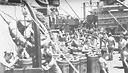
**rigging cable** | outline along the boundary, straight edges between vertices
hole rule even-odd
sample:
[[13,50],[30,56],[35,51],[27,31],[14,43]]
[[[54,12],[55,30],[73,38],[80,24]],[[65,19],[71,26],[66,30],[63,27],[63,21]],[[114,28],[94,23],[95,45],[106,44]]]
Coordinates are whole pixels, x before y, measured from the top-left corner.
[[17,21],[17,20],[8,14],[1,10],[0,11],[11,18],[16,21]]
[[71,16],[70,14],[61,7],[58,7],[62,10],[67,14]]
[[74,10],[71,6],[67,1],[68,0],[65,0],[66,2],[75,14],[79,19],[80,19],[76,12]]
[[128,9],[128,6],[126,5],[122,2],[118,0],[117,0],[118,4],[119,2],[120,4]]
[[[17,23],[18,18],[17,17],[17,11],[16,13],[17,9],[16,11],[16,6],[14,6],[14,11],[15,9],[14,13],[16,18],[15,22],[16,20],[16,22]],[[17,30],[16,30],[16,37],[18,35],[17,32]],[[17,27],[16,29],[17,29],[18,29],[17,24],[16,23],[16,28]],[[17,47],[15,44],[15,51]],[[18,42],[15,43],[18,44]],[[14,40],[16,39],[15,37]]]
[[126,28],[124,28],[114,15],[110,12],[112,11],[108,11],[109,13],[119,25],[126,31],[127,31]]

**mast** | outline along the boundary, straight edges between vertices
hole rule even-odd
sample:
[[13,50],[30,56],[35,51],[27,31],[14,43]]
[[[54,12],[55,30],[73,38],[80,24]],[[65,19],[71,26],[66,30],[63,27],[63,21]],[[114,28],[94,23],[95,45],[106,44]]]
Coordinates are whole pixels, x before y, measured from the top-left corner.
[[34,36],[35,41],[34,44],[35,44],[34,51],[35,53],[33,59],[33,67],[37,68],[37,67],[41,68],[41,55],[40,42],[40,31],[38,25],[37,27],[38,24],[36,22],[36,17],[34,13],[34,12],[29,4],[25,1],[24,2],[29,10],[33,20]]

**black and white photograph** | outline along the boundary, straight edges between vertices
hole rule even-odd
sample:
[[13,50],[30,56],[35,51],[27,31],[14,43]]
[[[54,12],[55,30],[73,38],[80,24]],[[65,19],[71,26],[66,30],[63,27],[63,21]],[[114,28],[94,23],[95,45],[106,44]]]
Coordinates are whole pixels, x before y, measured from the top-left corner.
[[128,0],[0,0],[0,73],[128,73]]

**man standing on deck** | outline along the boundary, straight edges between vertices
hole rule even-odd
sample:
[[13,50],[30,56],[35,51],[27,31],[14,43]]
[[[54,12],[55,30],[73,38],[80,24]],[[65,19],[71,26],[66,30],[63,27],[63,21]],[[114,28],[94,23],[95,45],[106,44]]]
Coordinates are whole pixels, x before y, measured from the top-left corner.
[[109,34],[108,37],[109,35],[108,40],[108,48],[109,56],[109,60],[113,60],[113,53],[115,46],[115,39],[110,32]]
[[123,38],[123,34],[122,36],[121,34],[119,42],[119,46],[118,49],[119,47],[119,52],[121,55],[120,60],[122,60],[123,54],[122,56],[123,50],[123,49],[127,43],[127,41]]
[[122,60],[124,69],[124,73],[128,73],[128,44],[126,44],[125,48],[121,49],[123,50],[123,55]]

